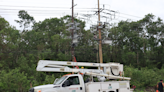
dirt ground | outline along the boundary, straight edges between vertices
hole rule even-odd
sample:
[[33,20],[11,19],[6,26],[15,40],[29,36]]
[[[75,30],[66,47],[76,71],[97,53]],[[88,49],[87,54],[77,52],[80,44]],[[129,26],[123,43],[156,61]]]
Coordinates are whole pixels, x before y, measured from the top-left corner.
[[155,92],[155,87],[148,87],[144,90],[146,90],[146,92]]

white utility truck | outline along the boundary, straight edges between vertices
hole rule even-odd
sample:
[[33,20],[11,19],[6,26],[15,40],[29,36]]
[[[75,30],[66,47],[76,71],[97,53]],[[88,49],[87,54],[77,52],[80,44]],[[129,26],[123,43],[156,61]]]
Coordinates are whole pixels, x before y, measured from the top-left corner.
[[[126,77],[124,77],[123,66],[122,64],[118,63],[88,63],[80,62],[58,61],[40,60],[38,63],[37,69],[36,69],[37,71],[54,72],[69,72],[74,74],[69,74],[65,75],[59,79],[54,80],[54,84],[43,85],[34,87],[29,89],[29,92],[133,92],[131,88],[130,90],[130,78]],[[71,68],[68,66],[73,66],[92,67],[98,67],[98,69],[94,68],[95,69],[86,69],[80,68],[82,69],[75,68]],[[85,76],[89,76],[89,79],[85,79]],[[95,77],[97,80],[96,82],[94,79]],[[103,68],[103,70],[100,69]]]

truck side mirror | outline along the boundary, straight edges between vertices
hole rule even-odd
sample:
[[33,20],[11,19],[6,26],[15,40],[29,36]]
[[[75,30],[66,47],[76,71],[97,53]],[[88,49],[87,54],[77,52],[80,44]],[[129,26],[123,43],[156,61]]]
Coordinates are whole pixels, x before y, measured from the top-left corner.
[[60,79],[56,78],[54,82],[54,84]]
[[67,79],[62,85],[62,87],[70,86],[70,83]]

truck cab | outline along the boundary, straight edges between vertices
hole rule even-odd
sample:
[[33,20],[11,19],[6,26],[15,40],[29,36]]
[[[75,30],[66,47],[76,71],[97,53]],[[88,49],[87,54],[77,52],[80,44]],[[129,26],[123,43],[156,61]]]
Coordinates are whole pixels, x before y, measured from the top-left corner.
[[52,84],[37,86],[30,89],[29,92],[85,92],[85,88],[84,81],[82,75],[78,74],[71,74],[69,75],[64,75],[64,76],[57,80]]

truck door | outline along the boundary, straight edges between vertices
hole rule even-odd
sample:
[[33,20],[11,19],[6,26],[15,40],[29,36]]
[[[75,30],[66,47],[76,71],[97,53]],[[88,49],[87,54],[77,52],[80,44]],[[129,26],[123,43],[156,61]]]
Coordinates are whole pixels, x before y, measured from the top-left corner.
[[69,77],[62,85],[62,89],[61,92],[85,92],[83,90],[85,89],[82,89],[82,85],[80,85],[79,77],[77,76],[71,76],[73,77]]

